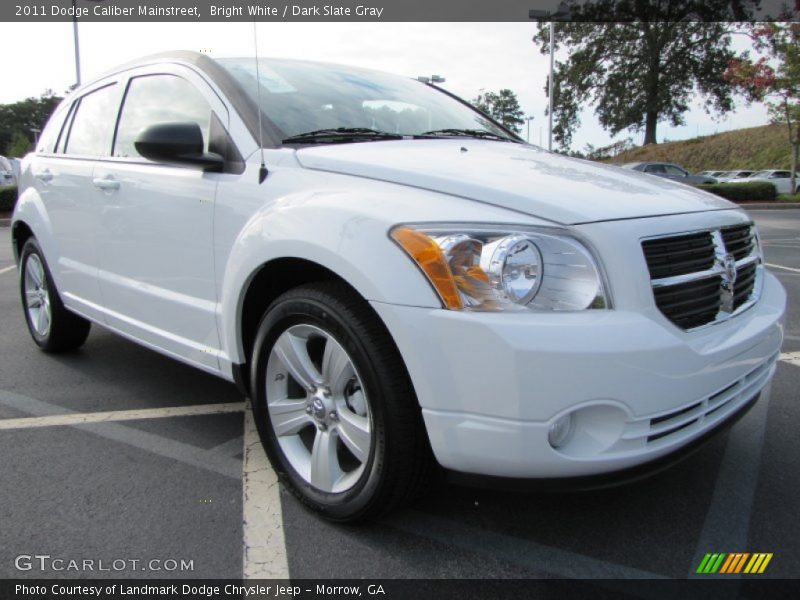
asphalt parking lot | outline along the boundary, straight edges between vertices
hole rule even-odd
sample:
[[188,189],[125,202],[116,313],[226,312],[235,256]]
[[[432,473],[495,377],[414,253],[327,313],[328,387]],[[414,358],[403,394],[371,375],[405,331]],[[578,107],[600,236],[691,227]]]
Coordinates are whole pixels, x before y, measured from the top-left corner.
[[[716,438],[685,462],[650,479],[611,490],[566,494],[506,493],[443,485],[412,507],[375,523],[354,527],[324,523],[275,485],[250,432],[245,436],[245,408],[234,386],[140,347],[95,326],[85,347],[75,355],[49,356],[39,352],[29,338],[18,301],[16,270],[2,270],[12,264],[9,228],[1,228],[0,241],[0,578],[37,577],[156,577],[235,578],[253,576],[406,578],[689,577],[707,552],[769,552],[775,554],[764,577],[793,578],[800,576],[800,521],[797,517],[797,499],[800,495],[800,392],[800,358],[780,362],[769,402],[761,402],[728,433]],[[784,353],[800,352],[800,210],[755,211],[768,261],[790,294]],[[106,571],[69,570],[69,560],[125,561],[123,568]],[[50,555],[47,563],[17,559],[22,555]]]

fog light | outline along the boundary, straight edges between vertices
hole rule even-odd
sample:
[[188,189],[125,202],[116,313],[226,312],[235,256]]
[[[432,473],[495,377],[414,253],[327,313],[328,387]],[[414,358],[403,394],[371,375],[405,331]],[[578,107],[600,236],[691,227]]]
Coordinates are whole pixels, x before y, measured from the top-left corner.
[[564,445],[569,438],[572,431],[572,413],[559,417],[550,427],[548,436],[548,440],[551,446],[556,449]]

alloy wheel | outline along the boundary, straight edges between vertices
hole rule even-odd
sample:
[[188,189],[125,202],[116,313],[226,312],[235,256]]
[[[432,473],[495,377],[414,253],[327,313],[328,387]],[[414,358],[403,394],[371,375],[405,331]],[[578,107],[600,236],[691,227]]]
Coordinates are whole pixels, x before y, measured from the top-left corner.
[[313,487],[328,493],[343,493],[356,485],[368,462],[373,444],[373,427],[368,398],[353,360],[333,335],[316,326],[299,323],[285,330],[276,340],[269,355],[266,372],[266,401],[271,427],[285,457],[298,474]]
[[52,312],[45,271],[41,260],[37,254],[30,254],[25,262],[24,281],[25,302],[31,325],[38,335],[44,337],[48,335],[52,319]]

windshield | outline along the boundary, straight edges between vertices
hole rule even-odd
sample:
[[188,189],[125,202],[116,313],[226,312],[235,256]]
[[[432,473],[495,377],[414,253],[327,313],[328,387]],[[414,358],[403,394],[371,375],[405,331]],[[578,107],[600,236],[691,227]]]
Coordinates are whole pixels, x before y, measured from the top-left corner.
[[753,174],[748,177],[750,178],[768,178],[772,171],[761,171]]
[[[282,139],[323,130],[361,129],[396,135],[412,136],[435,132],[448,136],[443,130],[465,130],[517,140],[473,109],[419,81],[374,71],[341,66],[272,59],[259,59],[260,104],[264,115],[280,130]],[[217,60],[238,82],[245,93],[258,105],[255,59],[236,58]]]

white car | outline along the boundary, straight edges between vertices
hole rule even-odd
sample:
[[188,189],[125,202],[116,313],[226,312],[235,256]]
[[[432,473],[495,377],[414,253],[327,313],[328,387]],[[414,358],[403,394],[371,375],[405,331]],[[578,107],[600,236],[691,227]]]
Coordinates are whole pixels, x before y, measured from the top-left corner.
[[6,187],[15,185],[16,181],[13,165],[6,157],[0,155],[0,187]]
[[746,170],[742,171],[729,171],[725,172],[715,177],[721,182],[727,182],[735,179],[736,180],[746,179],[754,174],[754,171],[749,171]]
[[[746,177],[736,177],[725,181],[731,183],[762,182],[772,183],[775,187],[778,194],[789,194],[793,193],[791,189],[791,171],[787,170],[766,170],[756,172]],[[795,193],[800,192],[800,184],[798,184]]]
[[530,145],[449,93],[415,80],[357,68],[282,60],[224,59],[182,53],[144,59],[84,85],[66,99],[52,117],[35,152],[24,160],[20,196],[12,223],[25,317],[34,341],[47,352],[79,348],[94,322],[159,352],[236,383],[250,397],[265,449],[279,475],[302,501],[333,520],[357,520],[399,505],[421,491],[435,463],[458,474],[588,485],[669,462],[745,412],[768,388],[780,350],[786,297],[777,279],[764,269],[757,231],[746,213],[727,201],[670,180],[560,156]]

